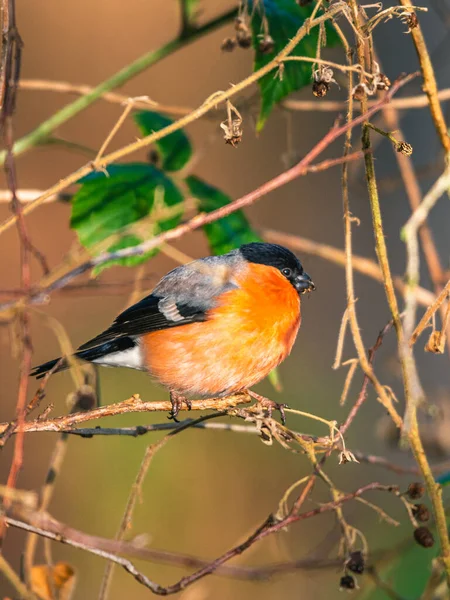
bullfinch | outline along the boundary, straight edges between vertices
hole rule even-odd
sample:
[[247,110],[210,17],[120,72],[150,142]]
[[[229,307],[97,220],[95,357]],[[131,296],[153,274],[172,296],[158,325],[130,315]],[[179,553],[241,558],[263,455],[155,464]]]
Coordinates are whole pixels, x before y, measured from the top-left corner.
[[[255,242],[244,245],[223,255],[205,257],[175,268],[162,278],[152,293],[121,313],[109,328],[81,346],[75,353],[76,358],[109,367],[126,367],[146,371],[169,390],[172,404],[171,418],[176,418],[183,401],[190,408],[190,397],[220,397],[247,390],[263,379],[289,355],[297,335],[301,321],[300,295],[315,289],[314,284],[295,255],[287,249],[279,245]],[[56,371],[68,368],[67,360],[56,359],[35,367],[31,374],[39,378],[56,365]]]

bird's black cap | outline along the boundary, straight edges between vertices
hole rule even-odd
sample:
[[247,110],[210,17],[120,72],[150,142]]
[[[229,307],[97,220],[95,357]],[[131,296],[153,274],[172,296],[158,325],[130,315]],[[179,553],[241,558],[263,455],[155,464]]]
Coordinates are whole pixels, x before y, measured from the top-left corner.
[[274,267],[280,270],[284,268],[289,268],[299,274],[303,272],[303,268],[299,260],[291,251],[281,245],[258,242],[254,242],[240,246],[240,251],[242,255],[248,262],[262,264]]

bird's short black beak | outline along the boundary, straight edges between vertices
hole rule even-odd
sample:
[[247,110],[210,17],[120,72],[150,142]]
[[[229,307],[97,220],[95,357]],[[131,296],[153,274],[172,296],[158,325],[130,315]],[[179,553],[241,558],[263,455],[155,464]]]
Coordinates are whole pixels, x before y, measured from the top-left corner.
[[295,278],[294,285],[299,294],[304,294],[302,293],[310,292],[315,290],[315,285],[308,274],[304,271],[302,274]]

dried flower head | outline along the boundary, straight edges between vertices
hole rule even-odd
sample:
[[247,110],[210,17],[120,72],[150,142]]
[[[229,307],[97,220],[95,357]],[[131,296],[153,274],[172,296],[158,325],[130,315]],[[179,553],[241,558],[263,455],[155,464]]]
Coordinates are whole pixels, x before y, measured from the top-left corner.
[[275,48],[275,43],[272,37],[268,34],[267,34],[259,40],[258,45],[258,51],[263,54],[269,54],[273,52]]
[[414,517],[420,522],[427,522],[430,518],[430,514],[429,510],[426,505],[422,504],[415,504],[412,508],[412,512]]
[[389,78],[384,74],[382,73],[378,73],[374,78],[374,85],[376,85],[377,90],[388,90],[391,86],[391,82]]
[[228,100],[227,105],[227,120],[223,121],[220,125],[224,132],[224,139],[226,143],[232,145],[235,149],[240,142],[241,142],[243,133],[241,125],[242,125],[242,118],[240,114],[236,108]]
[[352,96],[354,100],[360,101],[364,99],[367,94],[371,95],[368,88],[365,84],[361,84],[356,85],[352,91]]
[[222,51],[226,52],[230,52],[234,50],[236,46],[236,40],[237,39],[228,37],[223,40],[220,47]]
[[405,33],[407,34],[411,32],[411,30],[416,28],[418,25],[418,20],[417,16],[415,12],[411,12],[407,11],[409,12],[404,12],[401,18],[402,21],[407,25],[408,29]]
[[340,580],[340,590],[354,590],[356,586],[355,580],[352,576],[347,574],[347,575],[342,576]]
[[420,482],[411,482],[408,486],[406,493],[408,497],[412,500],[416,500],[421,498],[424,494],[425,493],[425,489],[424,485]]
[[395,148],[397,152],[401,153],[406,156],[411,156],[413,152],[413,149],[412,145],[406,142],[402,141],[401,141],[396,144]]
[[350,553],[349,559],[347,560],[346,565],[347,569],[356,574],[363,574],[365,567],[365,562],[363,553],[360,551],[355,551]]
[[237,44],[242,48],[247,49],[251,47],[252,43],[252,38],[250,32],[238,31],[236,35]]
[[354,462],[359,463],[359,462],[351,451],[345,449],[345,450],[341,451],[339,457],[339,464],[346,464],[350,462]]
[[422,546],[426,548],[432,547],[435,543],[434,538],[430,530],[426,526],[422,526],[414,530],[414,538],[417,543]]
[[329,84],[323,81],[314,81],[312,88],[312,91],[313,95],[319,98],[326,96],[330,88]]

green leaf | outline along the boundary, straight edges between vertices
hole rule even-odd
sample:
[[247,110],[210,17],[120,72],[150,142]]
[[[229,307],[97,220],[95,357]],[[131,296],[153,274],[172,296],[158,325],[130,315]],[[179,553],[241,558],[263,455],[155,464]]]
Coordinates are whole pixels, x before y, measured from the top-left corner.
[[[80,242],[88,249],[114,234],[123,234],[119,241],[114,242],[109,251],[136,245],[142,241],[135,235],[126,231],[127,227],[150,215],[155,207],[155,193],[157,189],[162,190],[160,208],[175,206],[183,201],[183,196],[171,179],[152,165],[141,163],[108,166],[107,174],[100,172],[93,173],[80,180],[81,186],[72,201],[71,227],[77,232]],[[153,234],[169,229],[178,224],[182,215],[180,214],[160,221],[151,228]],[[154,253],[127,258],[105,264],[109,267],[113,264],[132,265],[141,263]],[[97,272],[105,268],[104,264]]]
[[[251,22],[255,55],[254,71],[258,70],[272,60],[286,45],[295,35],[306,19],[310,16],[313,6],[300,7],[295,0],[260,0],[260,5],[263,4],[263,11],[256,8]],[[259,118],[257,124],[257,131],[261,131],[275,104],[294,91],[312,83],[311,63],[296,61],[289,61],[284,63],[284,70],[282,79],[276,71],[272,71],[259,80],[261,96],[261,105]],[[319,30],[316,26],[301,41],[289,56],[315,57]],[[263,32],[261,14],[265,14],[268,25],[268,31],[274,42],[274,51],[267,54],[261,53],[258,48],[261,37],[257,36]],[[337,35],[331,27],[327,32],[327,46],[335,45],[338,41]]]
[[[215,222],[203,226],[212,254],[223,254],[246,243],[263,240],[252,229],[248,220],[243,212],[239,210]],[[211,212],[230,203],[231,199],[224,193],[195,176],[190,176],[185,180],[192,195],[199,200],[199,212]]]
[[[179,130],[155,142],[161,156],[162,163],[161,168],[165,171],[176,171],[182,169],[190,159],[192,155],[192,148],[189,140],[183,131]],[[143,135],[147,136],[173,123],[172,120],[156,112],[148,111],[142,111],[134,114],[135,121]]]

